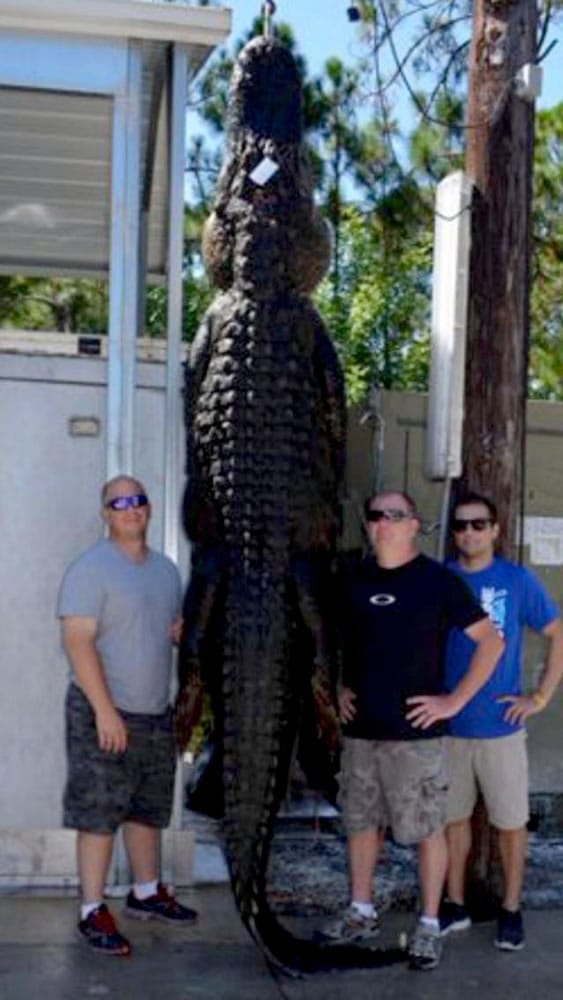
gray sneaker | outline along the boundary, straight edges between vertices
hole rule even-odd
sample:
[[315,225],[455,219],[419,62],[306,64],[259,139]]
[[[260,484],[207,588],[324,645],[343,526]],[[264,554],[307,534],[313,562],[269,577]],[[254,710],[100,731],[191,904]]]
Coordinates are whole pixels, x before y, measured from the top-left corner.
[[418,921],[408,946],[409,968],[416,970],[429,970],[435,968],[439,963],[442,951],[442,943],[440,929],[428,926]]
[[370,917],[363,917],[356,908],[350,905],[340,916],[329,921],[315,935],[316,940],[322,943],[342,944],[364,942],[374,938],[380,932],[380,919],[376,912]]

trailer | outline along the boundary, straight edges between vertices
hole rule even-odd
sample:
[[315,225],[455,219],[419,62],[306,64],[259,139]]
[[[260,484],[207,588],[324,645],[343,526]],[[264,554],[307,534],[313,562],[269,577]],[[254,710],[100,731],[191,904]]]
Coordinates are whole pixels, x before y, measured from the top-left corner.
[[[3,695],[0,701],[0,885],[64,885],[76,882],[73,833],[59,829],[64,771],[62,706],[67,675],[53,611],[61,575],[69,561],[101,535],[98,498],[101,482],[117,473],[133,473],[145,481],[155,507],[150,543],[180,562],[185,577],[188,560],[178,523],[183,474],[180,388],[182,359],[181,331],[186,99],[189,82],[231,28],[228,9],[196,6],[177,0],[162,3],[137,0],[0,0],[0,274],[103,277],[109,285],[109,321],[96,349],[96,338],[73,338],[57,343],[41,333],[35,341],[20,331],[4,331],[0,363],[0,517],[1,521],[0,562]],[[167,284],[168,314],[159,359],[151,359],[141,341],[144,291],[149,280]],[[181,829],[179,806],[165,844],[165,876],[179,883],[189,881],[189,835]],[[126,881],[123,853],[117,849],[112,879],[116,886]]]

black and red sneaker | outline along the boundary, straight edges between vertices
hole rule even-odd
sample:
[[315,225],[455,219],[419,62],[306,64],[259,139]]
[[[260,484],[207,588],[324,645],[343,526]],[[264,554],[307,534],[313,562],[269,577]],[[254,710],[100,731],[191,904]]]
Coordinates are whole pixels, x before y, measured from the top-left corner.
[[159,882],[157,893],[142,900],[138,899],[132,889],[128,894],[124,910],[125,915],[144,920],[155,919],[176,924],[194,924],[197,919],[197,912],[179,903],[163,884]]
[[114,918],[105,904],[101,904],[84,919],[78,923],[78,932],[81,938],[94,950],[110,956],[127,957],[131,954],[131,944],[118,930]]

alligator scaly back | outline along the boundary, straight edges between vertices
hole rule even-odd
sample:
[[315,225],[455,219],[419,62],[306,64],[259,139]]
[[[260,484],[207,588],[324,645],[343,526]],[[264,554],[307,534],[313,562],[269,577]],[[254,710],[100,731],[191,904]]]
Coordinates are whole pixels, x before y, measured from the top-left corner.
[[[309,970],[322,967],[388,964],[397,954],[323,947],[293,938],[275,919],[266,900],[266,874],[275,817],[286,785],[305,673],[314,687],[318,724],[334,741],[337,717],[331,697],[330,658],[316,582],[320,566],[325,565],[337,538],[344,469],[345,411],[342,373],[332,344],[308,296],[325,272],[330,257],[330,233],[314,207],[311,177],[302,143],[301,90],[298,70],[289,50],[272,38],[256,38],[242,50],[234,71],[229,104],[229,142],[212,213],[204,231],[204,254],[208,271],[221,291],[205,316],[192,348],[187,385],[188,478],[184,509],[186,526],[193,544],[192,578],[186,601],[185,692],[202,676],[211,689],[223,752],[225,848],[235,900],[242,918],[268,958],[285,967]],[[296,654],[296,632],[304,625],[310,637],[308,662]]]

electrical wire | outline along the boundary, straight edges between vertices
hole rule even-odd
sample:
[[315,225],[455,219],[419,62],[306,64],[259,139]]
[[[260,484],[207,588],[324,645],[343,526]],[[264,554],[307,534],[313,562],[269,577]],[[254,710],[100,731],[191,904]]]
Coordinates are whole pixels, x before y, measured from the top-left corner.
[[[398,63],[392,76],[386,82],[383,89],[389,89],[397,80],[400,76],[400,71],[408,64],[416,50],[428,39],[435,33],[436,29],[433,28],[426,31],[412,43]],[[459,46],[451,56],[445,71],[436,88],[442,85],[447,77],[448,71],[451,64],[461,51],[469,45],[469,40]],[[387,31],[381,35],[378,44],[378,48],[382,48],[389,35]],[[401,19],[399,17],[390,28],[391,32],[395,31]],[[452,20],[448,26],[458,22],[467,20],[466,16]]]
[[454,126],[449,122],[430,114],[424,104],[414,90],[405,72],[398,53],[393,36],[393,29],[390,23],[385,7],[385,0],[377,0],[377,7],[382,17],[391,54],[396,66],[398,74],[408,92],[411,99],[423,118],[433,124],[449,129],[453,127],[458,128],[463,131],[492,126],[500,116],[504,107],[509,92],[512,88],[512,80],[506,83],[493,107],[490,115],[477,122],[471,122]]

